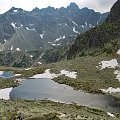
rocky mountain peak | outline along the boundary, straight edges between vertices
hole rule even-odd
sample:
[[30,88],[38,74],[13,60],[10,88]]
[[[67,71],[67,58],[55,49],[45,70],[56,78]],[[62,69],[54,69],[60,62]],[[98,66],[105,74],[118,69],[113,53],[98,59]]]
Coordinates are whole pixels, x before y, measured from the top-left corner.
[[46,7],[48,8],[44,8],[48,11],[51,12],[55,11],[55,8],[50,6]]
[[41,10],[37,7],[35,7],[32,11],[32,12],[36,12],[35,13],[40,11]]
[[67,6],[67,9],[71,10],[75,10],[75,11],[79,10],[79,8],[77,4],[73,2],[72,3],[71,2],[69,6]]
[[8,12],[18,12],[19,11],[20,12],[24,10],[20,8],[18,8],[12,7]]

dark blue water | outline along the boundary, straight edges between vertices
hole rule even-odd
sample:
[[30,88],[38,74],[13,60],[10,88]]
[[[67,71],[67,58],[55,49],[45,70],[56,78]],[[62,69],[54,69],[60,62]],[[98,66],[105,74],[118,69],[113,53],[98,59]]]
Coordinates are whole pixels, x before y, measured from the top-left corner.
[[0,74],[1,79],[2,78],[8,78],[15,77],[15,75],[13,73],[8,71],[4,71],[3,74]]
[[10,98],[13,99],[22,98],[20,99],[33,100],[37,99],[40,100],[48,99],[50,100],[57,101],[65,103],[72,103],[72,102],[76,103],[80,105],[87,106],[91,107],[98,108],[105,110],[109,112],[114,112],[119,111],[120,113],[120,99],[116,99],[115,97],[104,95],[97,95],[93,94],[85,93],[81,91],[76,91],[71,88],[71,87],[64,85],[59,84],[49,79],[31,79],[27,80],[24,80],[21,85],[13,89],[10,95]]

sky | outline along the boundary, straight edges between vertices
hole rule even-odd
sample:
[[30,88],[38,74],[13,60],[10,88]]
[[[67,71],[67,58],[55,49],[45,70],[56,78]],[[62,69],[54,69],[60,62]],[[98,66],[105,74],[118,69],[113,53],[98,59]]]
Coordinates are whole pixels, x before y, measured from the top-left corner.
[[75,2],[79,7],[80,8],[87,7],[93,9],[98,12],[104,13],[105,12],[110,11],[110,9],[112,6],[117,0],[0,0],[0,14],[1,14],[7,11],[12,7],[14,7],[21,8],[25,10],[30,11],[34,8],[37,7],[41,9],[41,8],[45,8],[49,6],[57,8],[63,7],[67,7],[71,2]]

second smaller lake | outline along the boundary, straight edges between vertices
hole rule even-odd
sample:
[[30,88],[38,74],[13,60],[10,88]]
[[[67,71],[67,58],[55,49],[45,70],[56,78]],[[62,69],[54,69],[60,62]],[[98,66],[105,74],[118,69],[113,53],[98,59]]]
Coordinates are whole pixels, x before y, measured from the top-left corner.
[[13,72],[7,71],[0,71],[0,77],[3,78],[10,78],[15,77],[15,74],[11,73]]

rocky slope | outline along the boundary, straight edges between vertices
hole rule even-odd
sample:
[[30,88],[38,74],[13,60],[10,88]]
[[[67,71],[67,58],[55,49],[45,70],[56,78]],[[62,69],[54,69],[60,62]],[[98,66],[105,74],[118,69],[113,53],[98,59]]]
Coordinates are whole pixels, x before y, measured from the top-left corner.
[[[111,48],[114,49],[116,49],[117,50],[120,44],[119,45],[120,41],[119,43],[120,37],[120,0],[117,0],[117,1],[113,6],[111,9],[110,13],[106,21],[101,25],[95,27],[88,31],[83,34],[78,35],[78,36],[75,41],[75,42],[70,48],[68,52],[68,59],[70,59],[74,57],[83,55],[91,53],[91,51],[97,52],[99,52],[97,53],[102,52],[107,49],[108,49],[112,49],[109,47],[113,46],[115,48]],[[108,44],[109,42],[109,46]],[[107,48],[106,47],[107,45]]]
[[102,14],[94,11],[94,10],[86,8],[80,9],[75,3],[71,3],[67,8],[62,7],[58,9],[52,8],[54,7],[49,7],[42,9],[36,8],[29,12],[24,10],[20,8],[12,8],[8,11],[0,16],[0,50],[15,50],[19,48],[22,51],[29,51],[41,48],[50,48],[54,46],[67,45],[65,44],[73,43],[76,36],[92,28],[97,25],[101,24],[105,19],[107,17],[108,13],[106,13]]
[[63,46],[55,46],[51,48],[46,50],[47,49],[42,49],[42,48],[37,50],[31,51],[25,51],[27,52],[20,51],[17,47],[17,50],[12,50],[0,51],[0,66],[13,67],[25,68],[28,67],[38,66],[42,64],[49,63],[53,63],[61,60],[66,59],[66,53],[68,50],[69,46],[67,45]]

